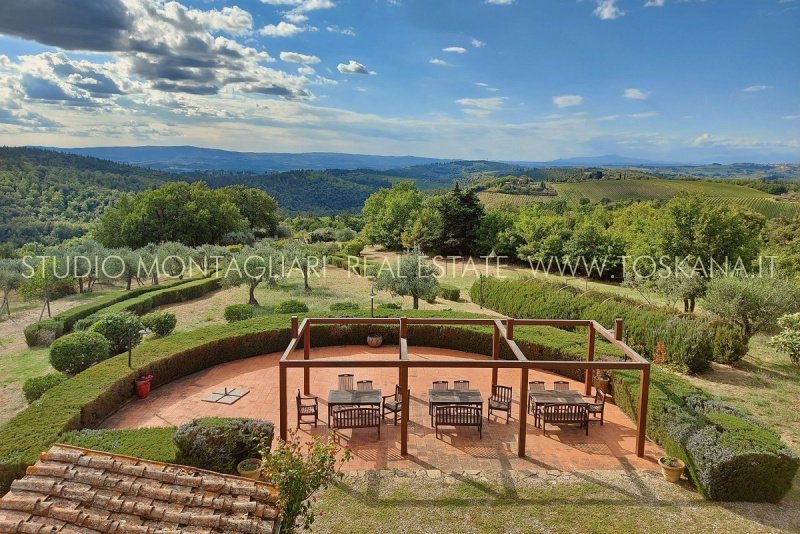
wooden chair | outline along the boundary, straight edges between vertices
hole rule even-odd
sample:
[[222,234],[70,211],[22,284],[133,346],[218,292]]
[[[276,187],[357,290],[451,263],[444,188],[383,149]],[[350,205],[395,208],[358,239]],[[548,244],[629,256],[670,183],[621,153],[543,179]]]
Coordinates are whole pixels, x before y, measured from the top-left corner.
[[455,405],[441,405],[436,407],[433,425],[435,429],[435,437],[439,438],[439,426],[469,426],[476,427],[479,432],[479,439],[482,439],[482,407],[475,406]]
[[353,390],[353,380],[354,374],[341,374],[337,376],[339,381],[338,386],[338,390]]
[[[545,381],[529,381],[528,386],[529,392],[536,391],[545,391]],[[533,405],[532,400],[529,395],[527,404],[529,413],[532,413]]]
[[492,385],[492,393],[489,399],[488,406],[488,416],[491,416],[492,411],[506,412],[506,425],[510,417],[511,410],[512,388],[507,386],[497,385]]
[[468,390],[470,386],[470,382],[467,380],[455,380],[453,384],[454,384],[454,390]]
[[[399,385],[396,385],[394,394],[385,396],[383,396],[381,419],[384,420],[386,413],[394,413],[394,425],[397,426],[398,415],[402,413],[402,397]],[[410,389],[406,392],[408,397],[410,400]]]
[[361,391],[368,390],[372,390],[373,388],[373,381],[371,380],[360,380],[356,382],[357,386],[357,390]]
[[554,381],[554,386],[553,390],[556,391],[569,391],[570,387],[569,386],[569,382],[567,381]]
[[432,384],[432,389],[435,390],[445,390],[449,389],[449,381],[444,380],[440,380],[438,381],[434,381]]
[[588,403],[588,412],[590,415],[594,415],[594,420],[597,420],[597,416],[599,415],[599,420],[602,427],[604,419],[604,407],[605,403],[606,395],[603,391],[597,390],[594,399],[594,403]]
[[541,415],[540,419],[544,436],[546,436],[546,424],[549,423],[557,425],[566,424],[578,424],[586,429],[586,434],[588,437],[588,407],[584,404],[547,404],[542,407]]
[[378,437],[380,439],[380,434],[381,418],[379,408],[357,407],[346,407],[333,413],[333,429],[342,429],[376,428]]
[[[302,396],[299,389],[298,390],[296,398],[297,406],[297,429],[303,423],[309,424],[313,423],[314,427],[317,428],[319,408],[317,396]],[[303,417],[310,417],[314,420],[304,422]]]

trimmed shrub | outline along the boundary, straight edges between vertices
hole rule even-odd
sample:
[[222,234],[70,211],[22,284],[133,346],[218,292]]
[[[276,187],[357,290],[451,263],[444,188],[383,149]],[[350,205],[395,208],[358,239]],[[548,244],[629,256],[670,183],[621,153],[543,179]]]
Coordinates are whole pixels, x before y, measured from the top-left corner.
[[60,372],[56,372],[41,376],[33,377],[26,379],[23,385],[23,393],[28,403],[31,403],[37,400],[47,391],[51,389],[68,378]]
[[92,317],[126,311],[139,315],[143,315],[155,308],[164,305],[193,300],[221,287],[219,279],[214,277],[188,281],[178,286],[148,293],[107,307]]
[[73,327],[73,331],[83,331],[87,330],[98,320],[99,316],[94,316],[92,317],[88,317],[80,319],[74,323]]
[[277,314],[304,313],[309,311],[308,306],[304,303],[294,299],[283,301],[276,305],[274,312]]
[[[710,360],[730,362],[739,359],[746,353],[746,346],[735,341],[741,329],[736,326],[722,322],[713,322],[700,317],[691,316],[678,318],[672,311],[647,305],[634,300],[620,297],[610,297],[606,294],[583,294],[578,289],[533,279],[521,281],[502,281],[492,278],[484,278],[482,292],[483,306],[512,317],[530,318],[592,319],[606,325],[612,325],[615,318],[623,318],[627,343],[644,357],[652,359],[659,342],[663,342],[667,350],[666,364],[684,372],[697,372],[706,369]],[[470,290],[470,298],[475,302],[480,302],[481,296],[480,284],[476,282]]]
[[176,326],[177,320],[174,313],[166,311],[156,311],[144,315],[141,319],[141,323],[145,328],[150,330],[160,337],[167,336],[172,333]]
[[177,449],[173,442],[175,427],[156,427],[154,428],[120,429],[89,429],[67,432],[59,438],[59,442],[80,447],[155,461],[169,463],[176,463]]
[[[704,497],[714,500],[728,501],[777,502],[788,492],[800,464],[800,458],[781,442],[777,434],[756,420],[721,402],[677,376],[652,368],[648,408],[648,435],[671,455],[681,458],[687,466],[688,476]],[[624,371],[611,371],[615,402],[630,418],[635,418],[639,392],[639,373]]]
[[176,459],[179,463],[222,473],[234,473],[238,462],[248,458],[261,458],[261,449],[269,449],[273,439],[274,429],[272,423],[255,419],[235,418],[201,418],[182,424],[174,434],[173,441],[177,449]]
[[226,321],[230,323],[253,318],[255,314],[253,306],[246,304],[234,304],[227,306],[224,310],[224,317]]
[[330,305],[330,310],[334,311],[359,310],[359,304],[355,302],[346,301],[344,302],[337,302]]
[[383,310],[401,310],[402,306],[399,304],[389,302],[391,303],[379,303],[376,307],[376,309]]
[[57,319],[47,319],[30,324],[24,330],[24,334],[26,342],[29,347],[48,347],[63,333],[65,328],[64,323]]
[[361,238],[357,238],[346,242],[342,244],[341,253],[346,256],[360,256],[367,244],[367,242]]
[[140,318],[130,312],[125,311],[103,315],[90,327],[89,331],[98,333],[102,335],[111,343],[111,354],[118,354],[128,350],[129,346],[136,346],[141,342],[143,335],[139,332],[144,328]]
[[69,375],[74,375],[108,358],[110,354],[111,344],[104,336],[95,332],[88,331],[69,334],[56,340],[50,348],[49,361],[53,368]]
[[440,284],[437,296],[443,298],[443,299],[457,302],[460,298],[460,289],[454,286],[449,285],[445,284]]

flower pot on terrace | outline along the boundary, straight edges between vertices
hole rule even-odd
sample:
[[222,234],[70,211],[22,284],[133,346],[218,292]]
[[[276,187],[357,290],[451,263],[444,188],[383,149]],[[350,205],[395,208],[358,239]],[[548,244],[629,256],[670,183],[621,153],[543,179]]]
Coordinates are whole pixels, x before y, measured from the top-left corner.
[[151,384],[153,379],[153,375],[147,375],[140,377],[135,380],[137,398],[141,399],[146,399],[149,395],[151,388]]
[[678,458],[666,457],[661,457],[658,462],[665,480],[675,483],[679,481],[686,465]]
[[594,385],[597,390],[601,391],[605,394],[610,394],[610,378],[607,376],[597,376],[594,381]]
[[381,346],[383,341],[381,334],[373,334],[375,333],[367,335],[367,343],[369,347],[376,348]]
[[237,467],[237,471],[239,475],[245,478],[256,480],[260,477],[261,471],[261,459],[249,458],[238,463]]

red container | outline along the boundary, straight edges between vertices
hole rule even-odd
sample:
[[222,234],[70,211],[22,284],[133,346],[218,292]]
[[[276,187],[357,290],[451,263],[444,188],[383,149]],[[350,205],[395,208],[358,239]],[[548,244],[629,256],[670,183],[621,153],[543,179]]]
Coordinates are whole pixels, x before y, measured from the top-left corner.
[[138,379],[135,381],[136,387],[136,392],[139,399],[146,399],[149,395],[151,387],[152,378],[148,378],[144,379]]

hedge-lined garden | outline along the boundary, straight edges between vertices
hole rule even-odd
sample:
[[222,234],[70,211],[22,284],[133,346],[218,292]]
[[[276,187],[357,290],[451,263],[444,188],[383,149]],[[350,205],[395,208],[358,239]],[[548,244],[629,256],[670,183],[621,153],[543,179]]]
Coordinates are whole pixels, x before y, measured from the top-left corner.
[[[148,341],[134,349],[134,370],[128,369],[125,355],[110,358],[54,387],[0,430],[0,491],[6,491],[12,479],[22,475],[26,466],[35,462],[39,453],[58,441],[64,432],[95,426],[125,403],[133,394],[135,377],[144,373],[154,373],[156,387],[211,366],[264,353],[282,352],[289,340],[289,315],[249,319]],[[670,452],[686,460],[692,477],[702,493],[711,499],[777,500],[785,494],[798,467],[798,459],[773,433],[753,420],[718,402],[678,377],[654,369],[651,385],[648,434]],[[585,333],[545,327],[517,327],[514,338],[530,358],[560,360],[567,359],[580,360],[585,357]],[[441,347],[485,354],[491,354],[491,332],[489,328],[414,325],[409,332],[410,345]],[[387,343],[397,343],[397,327],[360,325],[336,326],[318,325],[312,328],[313,346],[362,344],[368,332],[380,331]],[[638,386],[638,376],[619,372],[614,374],[615,396],[619,405],[633,418]],[[403,315],[411,317],[447,317],[474,316],[470,314],[435,311],[404,311]],[[597,353],[609,357],[619,354],[609,344],[598,342]],[[397,312],[386,310],[381,316],[398,316]],[[365,314],[349,311],[341,315],[357,316]],[[511,357],[503,344],[503,357]]]
[[667,310],[625,298],[590,292],[584,293],[577,289],[539,280],[503,281],[493,278],[484,278],[482,284],[477,282],[471,287],[470,296],[472,301],[509,316],[520,318],[594,319],[610,328],[615,318],[623,318],[627,343],[643,356],[653,360],[659,346],[663,343],[665,363],[683,372],[697,372],[708,368],[710,361],[729,363],[740,359],[747,353],[747,343],[739,326],[696,316],[681,316]]

